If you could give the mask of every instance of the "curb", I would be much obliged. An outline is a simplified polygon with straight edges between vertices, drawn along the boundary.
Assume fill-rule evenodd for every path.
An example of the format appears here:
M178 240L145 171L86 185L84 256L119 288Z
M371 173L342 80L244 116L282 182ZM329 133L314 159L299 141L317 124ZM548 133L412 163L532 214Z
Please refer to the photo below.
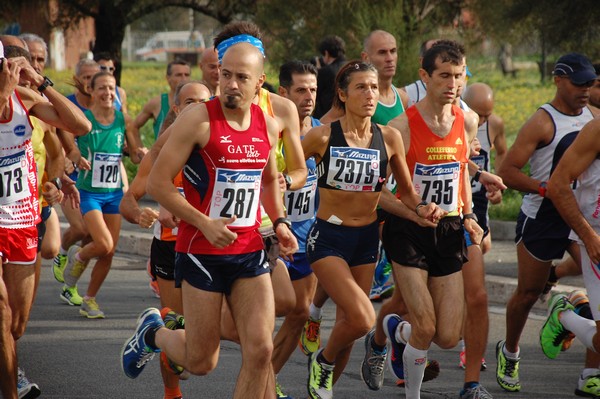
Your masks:
M142 231L140 228L138 232L134 229L122 229L117 247L117 253L138 256L147 258L149 256L151 245L153 239L152 230ZM517 286L517 279L515 278L486 274L486 288L488 295L488 300L490 304L501 305L505 306ZM490 228L493 232L493 240L502 241L513 241L516 222L491 220L490 223ZM571 291L585 288L574 286L564 285L560 285L558 290L555 289L554 292L563 292L567 293ZM548 304L538 301L534 305L533 310L546 312ZM61 229L68 228L67 224L61 222Z
M486 283L486 288L488 296L489 303L506 305L517 286L517 279L507 277L491 275L486 275L485 279ZM581 287L566 285L560 285L551 291L553 294L562 293L567 294L572 291L577 290L581 290L585 291L585 288ZM547 312L548 308L547 302L543 302L539 300L535 302L532 310Z
M492 233L492 240L514 241L516 228L516 222L512 221L490 220L489 223L490 230Z

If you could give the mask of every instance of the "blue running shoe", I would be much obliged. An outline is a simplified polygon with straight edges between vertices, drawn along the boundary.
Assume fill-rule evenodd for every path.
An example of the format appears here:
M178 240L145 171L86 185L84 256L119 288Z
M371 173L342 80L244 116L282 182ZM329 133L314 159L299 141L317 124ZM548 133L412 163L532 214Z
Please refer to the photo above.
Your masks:
M148 308L142 312L138 319L136 330L134 334L126 341L122 349L121 354L122 369L127 377L134 379L138 377L143 370L145 366L154 356L156 352L160 352L160 349L148 346L145 341L145 335L148 330L164 327L164 323L158 309L154 308Z
M399 379L404 380L404 373L402 356L406 345L396 341L395 336L396 330L403 321L401 317L395 314L388 314L383 321L383 330L391 346L391 352L388 356L387 360L390 371Z

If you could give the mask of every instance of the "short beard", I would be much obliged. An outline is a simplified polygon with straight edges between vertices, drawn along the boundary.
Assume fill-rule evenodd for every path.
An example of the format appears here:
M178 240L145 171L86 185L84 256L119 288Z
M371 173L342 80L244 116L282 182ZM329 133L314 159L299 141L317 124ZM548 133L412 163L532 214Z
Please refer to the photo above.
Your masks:
M235 109L239 108L239 100L236 96L232 96L226 95L225 97L226 99L225 104L224 104L226 108L231 109Z

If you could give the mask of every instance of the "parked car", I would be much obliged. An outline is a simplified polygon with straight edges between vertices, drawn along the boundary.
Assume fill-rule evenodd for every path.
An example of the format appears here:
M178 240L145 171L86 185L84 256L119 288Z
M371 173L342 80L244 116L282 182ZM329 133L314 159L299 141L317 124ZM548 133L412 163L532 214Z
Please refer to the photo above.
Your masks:
M171 59L170 54L179 53L201 53L205 47L205 42L202 34L197 31L172 31L168 32L160 32L155 34L147 40L143 47L135 51L137 60L145 61L166 62Z

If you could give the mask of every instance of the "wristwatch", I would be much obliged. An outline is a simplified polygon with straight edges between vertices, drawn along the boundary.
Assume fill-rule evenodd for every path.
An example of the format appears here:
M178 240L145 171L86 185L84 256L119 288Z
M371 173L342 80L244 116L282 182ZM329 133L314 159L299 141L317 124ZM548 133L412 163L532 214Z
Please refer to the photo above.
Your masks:
M541 181L538 187L538 193L541 197L545 197L546 196L547 186L547 182L545 181Z
M291 229L292 225L290 220L284 217L280 217L273 222L273 231L276 231L277 227L281 224L283 224L287 225L288 228Z
M421 201L415 208L415 212L420 218L419 211L420 208L428 205L428 202L426 201Z
M62 181L61 179L57 177L58 178L51 179L49 182L55 185L58 190L61 190L62 188Z
M467 219L471 219L475 221L476 222L478 222L478 219L475 213L468 213L463 215L463 220Z
M46 76L44 76L44 80L42 84L38 87L38 91L41 92L43 92L47 87L52 86L55 84Z
M473 181L478 182L479 182L479 181L482 171L481 169L478 169L475 173L473 177Z
M291 184L292 186L293 181L291 177L292 176L286 175L288 174L283 174L283 175L285 182L286 186L286 190L290 190Z

